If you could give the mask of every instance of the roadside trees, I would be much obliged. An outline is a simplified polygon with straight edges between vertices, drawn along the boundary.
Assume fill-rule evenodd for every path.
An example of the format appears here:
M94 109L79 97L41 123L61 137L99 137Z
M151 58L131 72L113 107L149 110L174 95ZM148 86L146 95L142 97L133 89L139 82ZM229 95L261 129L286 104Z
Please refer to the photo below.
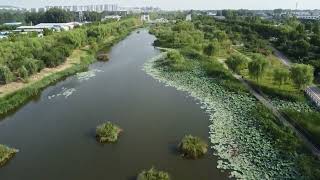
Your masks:
M245 68L247 64L247 60L246 57L242 56L243 55L234 54L226 60L226 63L230 69L236 73L238 73L239 74L241 70Z
M268 67L268 62L262 55L256 54L255 54L252 59L254 59L248 64L249 76L252 78L256 79L256 81L260 81L259 80L265 72L267 65Z
M293 81L298 88L301 89L311 84L314 78L313 72L314 74L314 69L312 66L303 64L295 64L291 67L290 72L290 74Z
M273 79L276 84L277 82L279 86L280 86L287 82L290 77L290 71L288 69L280 68L276 68L275 70L274 68L273 75Z

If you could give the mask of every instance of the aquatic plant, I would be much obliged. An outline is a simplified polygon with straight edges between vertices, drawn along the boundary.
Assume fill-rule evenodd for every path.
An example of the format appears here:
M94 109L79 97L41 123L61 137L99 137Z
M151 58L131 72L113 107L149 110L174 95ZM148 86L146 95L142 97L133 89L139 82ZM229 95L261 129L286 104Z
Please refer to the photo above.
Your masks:
M1 145L0 143L0 166L2 166L12 158L18 151L17 149L10 148L4 145Z
M144 170L137 176L137 180L170 180L170 177L168 173L163 171L160 171L154 168L149 169L151 170Z
M191 135L186 135L182 140L178 147L184 157L194 159L196 159L206 154L208 150L208 146L205 141L201 140L199 137L195 137Z
M172 86L179 90L187 92L191 96L200 101L202 104L201 108L205 110L210 116L209 136L211 143L210 147L214 150L214 155L219 157L217 168L231 171L230 176L235 178L244 179L291 179L303 176L297 164L298 160L298 154L286 152L278 147L279 143L286 144L287 140L280 136L287 133L275 122L276 120L271 113L267 111L263 114L259 112L260 110L256 108L259 103L253 96L246 92L240 93L227 89L219 83L219 79L208 77L206 73L197 62L194 62L192 71L182 71L184 72L169 71L160 65L163 58L160 54L145 64L144 69L151 76L168 86ZM273 128L266 129L269 125ZM277 134L272 133L277 132Z
M96 130L96 136L99 142L104 143L112 143L117 141L118 139L119 134L122 132L122 129L121 129L117 126L111 123L112 122L108 122L103 124L102 124L97 127Z

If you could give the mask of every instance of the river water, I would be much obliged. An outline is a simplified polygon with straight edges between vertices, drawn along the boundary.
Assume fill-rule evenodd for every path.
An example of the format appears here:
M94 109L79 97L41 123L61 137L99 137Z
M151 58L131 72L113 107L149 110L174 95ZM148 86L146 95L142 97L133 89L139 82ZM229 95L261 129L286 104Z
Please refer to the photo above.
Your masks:
M0 169L0 180L7 180L70 180L74 179L81 180L95 179L116 180L134 180L136 176L141 170L153 167L170 172L172 179L180 180L193 180L226 179L227 175L216 168L217 160L210 151L202 160L185 160L177 154L176 147L182 137L186 134L192 134L208 140L208 117L197 102L185 94L158 82L146 74L142 69L144 63L149 59L161 53L151 45L155 38L144 29L140 33L134 32L125 39L114 46L110 52L110 61L105 63L98 62L90 66L89 72L78 74L45 89L39 97L29 102L14 113L0 120L0 143L19 149L20 151L8 164ZM95 135L95 126L107 121L112 121L125 130L116 144L108 144L102 145L96 142Z

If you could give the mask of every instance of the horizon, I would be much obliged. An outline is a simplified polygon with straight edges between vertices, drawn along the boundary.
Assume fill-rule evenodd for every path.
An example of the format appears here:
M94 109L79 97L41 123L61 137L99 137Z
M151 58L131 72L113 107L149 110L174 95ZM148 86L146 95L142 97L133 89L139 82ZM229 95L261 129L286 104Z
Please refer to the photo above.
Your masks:
M70 0L67 2L60 0L51 0L50 2L42 0L28 0L24 1L20 0L13 0L8 3L8 1L0 0L0 6L15 6L21 8L39 8L47 6L66 6L79 5L112 4L116 4L122 7L158 7L163 10L215 10L228 9L237 10L241 9L254 10L264 10L285 9L296 10L296 0L282 0L281 2L274 0L265 1L251 0L241 0L233 2L235 0L227 0L231 2L223 2L214 0L199 0L196 2L181 2L181 0L148 0L150 1L142 0L111 0L107 1L99 0L90 1L82 0ZM320 10L320 1L312 0L304 0L303 2L300 0L298 3L298 10Z

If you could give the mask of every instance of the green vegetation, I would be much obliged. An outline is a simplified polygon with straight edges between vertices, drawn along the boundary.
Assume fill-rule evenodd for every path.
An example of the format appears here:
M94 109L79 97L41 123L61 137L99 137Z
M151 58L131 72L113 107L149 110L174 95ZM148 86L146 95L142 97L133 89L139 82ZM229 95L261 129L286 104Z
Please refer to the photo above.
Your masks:
M273 75L273 78L276 84L277 82L279 85L280 86L286 83L288 80L290 76L290 71L288 69L282 68L278 68L274 69Z
M268 63L266 59L261 55L257 54L255 54L253 58L253 61L249 62L248 66L249 74L251 78L255 78L258 81L264 74L268 65Z
M232 54L225 62L232 71L238 74L239 74L241 70L242 70L246 67L248 62L245 56L237 54Z
M149 169L151 170L144 170L138 175L137 180L170 180L170 177L168 173L163 171L160 171L154 168Z
M180 56L171 56L178 59L182 59L182 56L189 62L188 71L175 71L174 68L164 68L167 61L176 62L168 57L155 63L157 70L150 70L155 76L168 83L176 85L180 89L185 89L181 87L195 88L197 99L200 92L201 96L203 91L197 90L202 88L201 83L213 82L213 87L202 87L206 91L212 90L211 96L204 96L204 100L207 104L212 95L216 97L222 90L225 94L223 100L218 104L209 108L215 109L216 106L223 106L219 111L229 110L225 112L215 112L213 123L219 127L223 122L219 121L215 124L216 118L234 118L245 125L238 125L250 129L254 127L259 133L261 137L259 142L266 141L262 146L264 146L262 153L257 149L247 149L249 156L253 155L262 159L252 160L260 165L258 167L264 167L264 157L267 151L271 151L279 155L285 161L292 162L291 167L286 166L284 172L288 173L292 170L300 173L308 179L316 179L320 177L316 172L320 170L319 161L314 159L312 154L308 152L303 144L294 133L275 118L272 113L259 103L252 104L253 100L248 97L248 92L239 81L234 78L231 72L225 67L224 63L234 72L239 74L246 80L257 90L268 97L272 103L278 101L284 105L290 104L290 109L297 111L302 107L309 106L306 102L304 95L300 88L312 82L312 68L307 68L303 65L299 65L299 70L287 68L275 57L268 41L264 39L262 34L265 26L260 26L259 33L249 25L237 21L233 24L234 20L216 21L209 17L198 15L194 15L192 22L184 22L178 21L175 23L163 25L156 25L150 30L157 38L155 45L167 48L173 48L180 53ZM218 153L228 159L236 159L234 163L238 162L238 157L233 157L239 153L237 148L227 147L232 149L233 155L230 157L223 152ZM254 138L259 135L250 134L254 132L250 130L248 137ZM220 103L233 102L233 104L225 107ZM200 83L195 86L189 87L190 80L194 83ZM293 78L304 79L304 83L298 82ZM239 114L227 116L229 111L234 112ZM231 168L241 169L241 167L231 167L226 165L226 169ZM266 33L273 33L270 29L266 28ZM302 121L307 122L307 118L303 116ZM214 146L221 150L221 144ZM220 141L214 137L211 137L216 142ZM284 106L277 106L281 111ZM254 174L255 171L253 167L250 171ZM312 169L312 172L307 172L307 169ZM303 168L298 165L303 163ZM245 116L244 121L240 117ZM227 128L221 127L227 132ZM220 89L216 92L214 88ZM185 36L178 36L179 33ZM188 80L183 78L188 76ZM244 126L248 123L248 128ZM303 74L298 72L307 72ZM295 167L300 169L296 171ZM214 135L220 134L215 132ZM274 26L275 29L279 28Z
M4 165L18 152L18 150L10 148L6 146L0 144L0 167Z
M112 122L108 122L103 124L102 124L97 127L96 130L96 136L99 142L104 143L113 143L117 141L118 139L119 134L122 132L122 129L121 129L117 126L111 123Z
M283 112L287 115L294 121L309 132L312 136L314 140L316 140L320 145L320 120L319 122L320 117L320 113L315 111L311 112L308 112L304 111L300 112L288 109L284 109Z
M313 81L313 71L314 71L312 66L308 65L300 64L296 64L292 66L290 70L291 72L291 77L296 86L301 89L302 88L306 87L306 86L311 84Z
M182 140L178 147L179 147L179 149L185 158L195 159L199 158L207 153L208 149L208 146L204 141L197 137L195 137L191 135L186 135Z
M165 62L163 64L168 66L170 70L177 71L186 71L190 69L191 67L191 63L186 60L180 53L180 52L175 50L171 50L167 53L167 57Z

